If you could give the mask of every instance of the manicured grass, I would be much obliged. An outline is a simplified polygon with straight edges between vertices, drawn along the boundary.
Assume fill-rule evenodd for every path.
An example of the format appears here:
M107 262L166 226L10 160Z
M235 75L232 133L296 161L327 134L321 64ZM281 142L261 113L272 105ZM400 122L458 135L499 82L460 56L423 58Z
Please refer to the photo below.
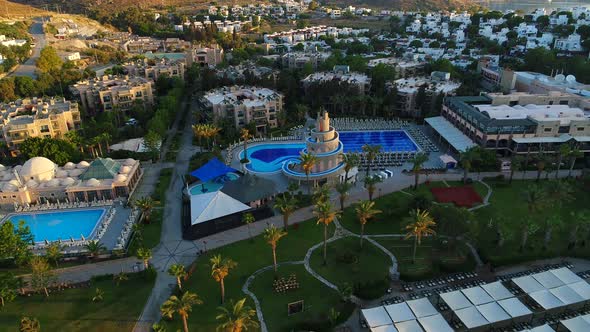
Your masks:
M192 274L183 288L195 292L204 301L204 305L195 307L188 320L191 331L214 331L217 325L215 317L218 313L217 307L220 303L220 286L211 276L211 268L209 260L213 255L220 254L237 262L239 266L232 270L225 280L226 300L246 298L249 306L254 307L253 303L249 297L240 290L248 277L256 271L272 264L272 253L271 249L262 236L256 236L253 242L246 240L231 244L215 250L211 250L198 258L190 269ZM316 224L315 220L309 220L296 225L291 226L288 231L288 235L281 239L277 248L277 261L298 261L303 260L308 248L323 240L323 227ZM179 318L167 323L169 332L181 328L181 322ZM329 235L333 233L334 227L330 226ZM266 319L273 319L264 312Z
M152 196L158 205L163 206L165 203L166 193L170 184L173 172L173 168L165 168L161 170L158 182L155 189L154 193Z
M128 281L124 281L117 287L112 279L93 282L89 288L68 289L60 292L51 293L49 297L42 295L33 295L29 297L17 297L14 302L7 303L5 307L0 310L0 331L18 331L19 322L22 316L35 317L40 321L42 331L70 331L74 332L81 331L89 332L118 331L131 331L152 289L154 282L136 274L131 274ZM100 302L92 302L91 300L95 293L96 287L104 291L104 299Z
M135 236L135 234L129 246L128 251L129 255L134 255L140 247L153 248L160 243L160 239L163 220L163 208L157 208L152 211L149 224L144 224L142 233L143 241L141 244Z
M305 270L304 265L287 265L279 267L278 276L287 278L294 273L301 288L281 293L275 293L273 287L273 283L275 276L274 271L270 270L258 275L251 285L250 289L257 297L261 304L263 314L269 331L290 331L296 326L302 326L299 324L308 324L311 322L317 322L326 321L328 311L332 308L340 312L340 321L347 319L354 308L354 304L346 304L341 301L340 296L336 291L329 288L316 279ZM304 300L304 311L290 316L287 315L287 307L289 303L294 302Z
M329 281L338 286L347 283L351 286L358 284L364 284L383 281L387 279L388 274L388 270L391 266L391 260L383 251L376 247L365 239L362 250L360 247L359 238L353 237L347 237L327 244L327 265L323 265L323 247L320 247L314 251L311 257L310 264L314 271L318 273ZM384 294L387 284L380 285L385 287L380 291L376 289L377 296Z

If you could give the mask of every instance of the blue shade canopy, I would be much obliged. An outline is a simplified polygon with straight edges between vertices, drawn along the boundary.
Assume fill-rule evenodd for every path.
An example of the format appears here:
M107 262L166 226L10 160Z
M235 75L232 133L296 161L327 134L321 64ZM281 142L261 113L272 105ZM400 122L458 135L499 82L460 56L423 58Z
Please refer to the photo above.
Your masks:
M237 172L237 170L233 168L229 167L223 163L217 158L213 158L204 165L190 173L190 175L204 182L208 181L227 174L233 172Z

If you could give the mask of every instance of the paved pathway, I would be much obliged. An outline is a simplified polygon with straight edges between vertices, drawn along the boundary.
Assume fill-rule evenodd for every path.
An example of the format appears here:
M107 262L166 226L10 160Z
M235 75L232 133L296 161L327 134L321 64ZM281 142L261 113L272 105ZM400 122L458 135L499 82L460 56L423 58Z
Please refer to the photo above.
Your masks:
M43 26L43 18L39 17L34 19L34 22L31 26L29 31L35 40L36 46L32 49L32 53L30 57L22 64L17 67L9 76L27 76L32 78L36 78L36 62L40 55L40 51L44 48L46 44L46 40L44 31Z

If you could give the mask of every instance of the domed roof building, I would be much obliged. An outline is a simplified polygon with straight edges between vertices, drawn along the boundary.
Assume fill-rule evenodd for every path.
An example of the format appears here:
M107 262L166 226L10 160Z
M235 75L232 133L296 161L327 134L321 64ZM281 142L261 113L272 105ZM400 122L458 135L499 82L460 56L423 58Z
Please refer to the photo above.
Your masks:
M34 180L38 182L48 181L54 178L56 173L57 167L52 161L46 158L42 157L33 157L25 162L19 172L20 177L24 180Z

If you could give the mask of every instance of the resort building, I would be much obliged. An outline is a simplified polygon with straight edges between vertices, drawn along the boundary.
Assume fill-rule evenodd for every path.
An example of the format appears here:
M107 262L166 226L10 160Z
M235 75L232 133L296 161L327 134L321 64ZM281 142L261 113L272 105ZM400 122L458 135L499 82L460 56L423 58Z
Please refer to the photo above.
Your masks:
M210 111L214 120L228 119L233 122L236 128L241 128L248 124L254 122L258 133L264 133L268 127L273 128L277 127L279 113L283 111L283 95L270 89L246 86L232 86L217 89L207 92L203 98L203 102Z
M0 136L0 141L4 141L13 155L18 155L19 144L29 137L41 137L62 138L68 131L79 129L81 125L81 118L77 103L55 98L44 100L40 98L34 98L32 99L23 99L13 102L0 104Z
M525 92L535 94L546 94L553 91L568 93L582 96L586 98L590 98L590 85L581 83L576 81L576 77L572 75L556 74L552 76L534 72L514 72L514 84L512 88L520 92Z
M90 113L103 112L110 111L116 109L124 111L131 109L135 102L139 102L150 105L154 104L153 89L154 89L152 80L140 77L118 76L103 76L99 78L94 78L78 82L70 87L71 92L80 102L83 108Z
M332 53L326 52L288 52L281 56L281 63L283 68L294 69L304 69L305 65L310 64L313 69L317 70L318 66L324 62L330 55Z
M69 162L60 167L50 160L43 157L34 157L25 162L22 166L8 167L0 166L0 205L17 205L22 206L30 204L69 200L70 202L81 201L109 200L117 198L128 198L134 191L143 173L139 161L133 159L117 160L99 158L90 163L83 161L77 164Z
M303 87L306 91L314 86L314 84L324 84L330 82L348 86L363 95L369 92L371 80L370 77L362 73L350 72L349 67L347 66L335 66L332 72L319 72L311 74L302 80Z
M383 65L389 66L394 68L396 73L396 77L403 77L414 76L418 74L423 71L426 63L417 61L410 60L406 60L401 58L393 57L387 58L380 58L369 60L367 64L368 68L372 69L378 65L382 64Z
M169 77L177 77L184 80L185 66L185 60L173 60L166 58L149 60L151 59L144 58L136 61L123 64L127 74L134 77L142 77L151 80L155 82L160 76L165 75Z
M201 67L208 66L215 66L223 62L224 56L224 50L217 45L212 45L214 46L208 47L196 46L190 49L187 53L187 61L189 66L193 63L198 63Z
M497 94L490 94L483 96L459 97L449 97L445 99L442 109L441 116L424 119L441 141L446 141L454 151L463 151L472 146L477 145L494 150L503 155L531 153L555 153L561 144L573 144L586 153L590 151L590 104L587 99L575 95L557 92L539 95L524 93L514 93L509 95Z

